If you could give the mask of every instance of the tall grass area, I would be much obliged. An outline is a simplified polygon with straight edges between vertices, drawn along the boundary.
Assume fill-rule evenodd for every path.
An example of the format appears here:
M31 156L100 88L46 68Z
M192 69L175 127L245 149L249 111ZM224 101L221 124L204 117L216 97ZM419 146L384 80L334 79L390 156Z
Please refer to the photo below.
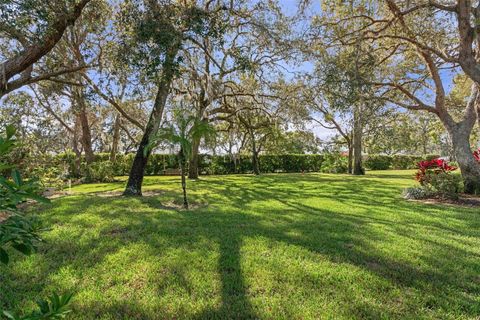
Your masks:
M127 198L104 193L123 189L124 182L80 185L72 189L73 195L54 199L51 204L31 208L52 228L41 234L45 240L38 253L28 257L16 256L8 267L0 266L0 307L17 311L34 309L33 297L47 296L52 290L75 291L71 319L415 319L474 319L480 315L480 209L411 202L401 199L402 188L413 185L413 171L377 171L362 177L322 174L273 174L258 176L209 176L188 184L190 201L198 206L190 211L177 210L169 204L174 199L182 199L179 177L146 177L144 190L157 190L159 194L142 198Z

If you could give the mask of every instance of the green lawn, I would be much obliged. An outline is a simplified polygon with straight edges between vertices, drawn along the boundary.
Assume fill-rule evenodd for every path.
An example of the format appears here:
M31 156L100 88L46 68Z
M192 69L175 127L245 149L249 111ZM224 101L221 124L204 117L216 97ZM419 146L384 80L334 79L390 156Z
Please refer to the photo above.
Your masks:
M201 205L196 209L188 211L170 209L168 203L181 197L179 177L148 177L145 182L145 190L162 190L160 195L141 198L105 197L93 192L121 190L124 183L81 185L73 189L74 195L56 199L50 205L34 209L52 229L43 234L45 241L38 253L28 257L14 255L12 265L0 267L0 306L18 311L32 309L34 298L48 295L55 288L75 291L72 319L288 319L477 319L480 315L480 209L426 204L404 201L401 196L402 188L413 185L412 171L370 172L366 177L320 174L286 174L255 176L211 176L189 184L191 201Z

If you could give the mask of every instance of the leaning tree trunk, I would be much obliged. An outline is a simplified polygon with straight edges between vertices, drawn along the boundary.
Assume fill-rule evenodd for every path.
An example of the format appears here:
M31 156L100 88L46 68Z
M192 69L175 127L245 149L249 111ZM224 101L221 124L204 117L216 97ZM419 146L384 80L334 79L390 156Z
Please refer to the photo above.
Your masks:
M188 178L191 179L198 179L199 175L199 155L200 137L195 137L192 142L191 158L189 162L189 167Z
M113 164L114 163L116 162L116 158L118 151L118 146L120 138L120 133L121 115L117 114L115 118L115 120L113 130L112 144L110 154L110 160Z
M361 111L359 106L355 106L354 117L353 140L353 175L361 175L365 174L362 164L362 131L363 131L361 119Z
M174 47L169 52L163 65L163 72L158 87L157 93L151 114L147 124L141 141L138 147L130 172L128 181L123 195L128 196L141 196L143 191L141 191L144 175L144 171L151 151L150 144L157 133L163 116L164 109L174 75L175 70L174 65L175 58L178 51L178 47Z

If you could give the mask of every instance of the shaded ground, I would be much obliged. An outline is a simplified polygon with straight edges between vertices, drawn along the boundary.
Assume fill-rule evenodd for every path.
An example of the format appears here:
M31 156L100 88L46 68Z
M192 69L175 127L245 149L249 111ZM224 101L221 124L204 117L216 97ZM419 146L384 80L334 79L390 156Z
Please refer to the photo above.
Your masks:
M458 199L440 199L434 198L432 199L418 200L418 202L422 202L428 204L440 204L457 206L466 207L478 208L480 211L480 196L473 195L461 194Z
M35 209L52 228L43 235L46 240L39 253L29 257L14 256L15 262L7 268L0 266L0 306L16 310L33 307L33 297L45 296L55 288L75 291L73 319L353 319L475 319L480 313L480 213L478 209L411 202L401 199L401 188L414 184L410 172L388 171L360 177L342 175L294 174L207 177L189 184L192 202L209 205L188 211L166 210L164 204L181 199L180 183L176 177L148 177L145 190L162 190L159 195L145 198L101 197L91 193L122 190L123 182L79 186L72 189L77 195L58 198L41 210Z

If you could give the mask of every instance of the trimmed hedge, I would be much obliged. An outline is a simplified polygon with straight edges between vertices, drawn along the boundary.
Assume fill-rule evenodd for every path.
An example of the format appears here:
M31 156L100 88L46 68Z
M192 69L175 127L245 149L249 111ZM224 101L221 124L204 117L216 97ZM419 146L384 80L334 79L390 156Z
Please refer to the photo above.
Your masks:
M286 154L282 155L259 155L260 171L266 173L286 172L290 173L299 172L330 172L326 166L329 166L329 158L318 154L313 155L301 154ZM201 154L199 161L199 171L201 175L224 174L247 174L253 172L252 160L250 155L239 155L234 158L226 155L213 155ZM365 167L370 170L405 169L416 169L418 161L433 159L439 157L436 155L421 156L409 155L367 155L364 160ZM176 155L168 154L153 154L150 157L145 170L145 175L165 175L176 173L178 169L178 164ZM112 166L114 176L123 176L128 175L134 159L135 154L117 154L116 161ZM54 166L66 168L70 175L73 175L75 164L75 154L71 153L63 153L53 157L52 162ZM95 162L102 162L109 161L109 153L99 153L95 155ZM82 171L86 171L84 159L82 159Z
M259 155L260 171L265 173L286 172L320 172L323 160L323 155L289 154L284 155ZM245 174L253 172L253 168L251 156L247 155L240 155L233 159L225 155L211 155L201 154L199 161L199 172L204 175L221 174ZM168 154L151 154L145 170L145 175L167 175L173 171L174 173L179 168L176 155ZM116 176L128 175L134 159L135 154L118 154L113 165L113 171ZM65 164L71 174L74 172L75 162L75 155L72 153L66 153L55 156L53 163L57 165ZM95 162L104 162L109 160L109 153L99 153L95 155ZM82 158L82 167L85 168L85 162Z
M429 160L434 159L439 157L439 155L430 154L426 156L408 155L395 155L391 156L387 155L377 155L373 154L365 157L364 164L367 169L374 170L400 169L417 169L417 163L424 160Z

